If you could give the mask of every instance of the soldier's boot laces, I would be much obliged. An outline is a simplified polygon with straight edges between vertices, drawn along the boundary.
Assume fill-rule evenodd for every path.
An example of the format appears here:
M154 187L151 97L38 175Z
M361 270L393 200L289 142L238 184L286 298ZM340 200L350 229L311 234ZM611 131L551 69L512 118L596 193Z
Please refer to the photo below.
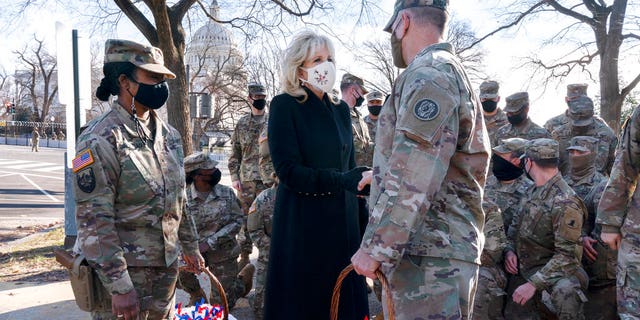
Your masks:
M238 274L238 278L241 279L245 289L241 297L245 297L251 291L253 283L253 277L256 269L254 265L250 263L249 262Z
M191 293L190 294L189 306L195 306L196 303L200 303L202 299L204 299L204 303L208 303L208 299L206 295L206 294L202 288L201 287L198 291Z

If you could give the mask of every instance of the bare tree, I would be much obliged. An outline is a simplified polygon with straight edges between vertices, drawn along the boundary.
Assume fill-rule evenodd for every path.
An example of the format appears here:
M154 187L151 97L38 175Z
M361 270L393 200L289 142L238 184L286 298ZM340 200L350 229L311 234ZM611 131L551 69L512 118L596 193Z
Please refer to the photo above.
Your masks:
M27 98L33 107L33 111L36 121L45 121L58 90L57 84L54 78L57 65L57 61L43 46L44 41L37 39L34 34L35 45L30 50L27 46L22 50L13 52L18 58L23 68L16 76L16 81L18 85L26 89L28 93Z
M569 6L553 0L516 1L505 7L515 11L508 15L508 22L474 42L470 47L503 30L517 26L533 18L544 18L550 21L559 21L550 15L570 18L573 22L566 26L559 25L556 33L550 36L546 44L557 45L561 43L568 44L569 49L559 58L543 60L536 55L526 60L525 64L533 67L535 74L545 74L544 84L561 81L574 72L583 72L593 78L589 67L597 65L600 94L601 115L614 131L619 130L622 105L626 98L640 81L640 74L634 75L626 86L621 87L620 76L620 66L621 52L635 48L640 44L640 34L637 27L640 23L640 16L627 14L628 0L605 1L601 0L574 0ZM584 40L585 30L592 30L591 40Z
M365 68L373 72L373 77L365 79L369 86L383 92L388 93L390 92L394 82L401 70L396 67L393 63L392 54L392 48L388 39L365 41L362 46L357 49L356 61L362 63ZM479 46L471 48L468 47L477 40L475 33L467 22L452 19L447 29L447 34L446 38L453 46L462 63L472 79L477 79L484 78L483 62L484 56Z

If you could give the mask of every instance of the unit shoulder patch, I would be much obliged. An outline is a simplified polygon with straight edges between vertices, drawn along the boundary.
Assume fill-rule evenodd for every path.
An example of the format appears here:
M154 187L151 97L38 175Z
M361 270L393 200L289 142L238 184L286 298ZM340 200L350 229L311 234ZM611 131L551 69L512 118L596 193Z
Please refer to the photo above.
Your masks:
M423 99L418 101L414 107L414 115L419 119L425 121L429 121L434 119L438 116L439 112L439 105L435 101L428 99Z
M96 182L95 175L92 168L88 168L81 171L76 174L78 188L85 193L89 193L93 192L96 186Z

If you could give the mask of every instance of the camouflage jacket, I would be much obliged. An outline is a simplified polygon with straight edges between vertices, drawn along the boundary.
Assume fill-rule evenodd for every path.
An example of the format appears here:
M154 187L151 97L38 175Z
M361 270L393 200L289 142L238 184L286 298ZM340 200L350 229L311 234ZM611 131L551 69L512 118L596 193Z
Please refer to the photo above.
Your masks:
M275 205L277 190L277 183L271 187L263 191L256 197L249 210L248 215L247 228L250 234L251 239L256 245L262 253L264 249L268 253L270 242L273 216Z
M517 252L519 261L520 273L539 290L545 290L562 278L575 273L581 269L582 246L579 240L583 223L586 218L586 210L582 201L568 185L558 173L544 185L533 189L526 201L527 206L522 206L519 215L519 219L515 219L512 228L518 232L514 242L510 239L506 250Z
M488 167L490 146L482 115L480 103L458 59L454 56L452 46L447 43L439 43L427 47L420 51L405 71L397 78L391 95L379 117L370 200L371 215L361 246L364 252L391 269L404 254L457 259L479 264L480 260L483 226L485 219L481 204L482 194Z
M511 183L505 183L500 181L492 175L487 178L484 198L493 202L500 208L503 220L505 233L509 234L513 231L509 230L514 218L516 218L521 206L521 201L526 198L530 190L533 186L533 182L523 174L521 176Z
M243 223L243 214L238 200L233 190L226 186L218 184L214 187L205 199L200 198L193 183L187 189L187 201L186 210L193 218L198 229L199 243L207 243L214 256L218 256L221 260L226 260L225 257L234 256L234 250L238 254L240 250L236 237Z
M228 160L228 166L232 181L252 181L261 180L258 163L259 163L259 137L264 125L268 122L268 116L266 113L262 116L254 116L251 113L242 117L237 124L231 138L231 145L232 149L231 154Z
M597 259L593 262L583 259L583 264L587 273L590 277L589 283L590 287L599 287L609 285L615 285L617 271L617 262L618 250L611 250L608 246L604 246L601 240L601 225L595 224L597 212L597 208L608 181L607 179L604 179L592 188L585 198L585 203L588 213L588 221L583 228L583 236L587 235L594 239L600 240L594 246L598 253Z
M555 116L550 119L546 121L543 127L550 133L552 133L558 128L563 125L564 125L569 122L569 119L567 115L567 114L566 110L565 112L559 115Z
M484 233L485 241L481 257L482 265L484 267L501 267L502 256L506 245L506 235L503 222L503 218L500 209L493 201L484 199L483 204L483 208L486 215L484 227Z
M550 133L546 130L533 122L528 117L521 126L517 127L509 123L503 126L497 130L494 140L492 141L492 145L497 146L502 139L515 138L517 137L529 140L540 138L551 138Z
M274 181L275 172L272 160L271 159L269 147L268 142L268 123L265 123L263 128L260 134L259 141L259 171L262 182L267 186L273 185Z
M496 110L496 114L488 116L483 113L483 115L489 136L491 142L493 142L498 129L505 125L509 123L505 112L502 109L498 108Z
M115 102L111 109L91 122L77 140L77 157L73 160L79 248L94 268L107 289L113 293L127 293L133 286L126 267L169 266L178 258L180 247L188 254L195 254L197 250L197 234L191 218L183 219L183 211L185 203L185 182L182 143L178 132L161 121L155 113L151 112L156 129L150 134L153 138L145 144L138 135L131 115Z
M355 161L357 166L371 166L372 162L372 155L373 143L370 137L368 128L360 114L355 108L351 108L350 112L354 139Z
M557 140L559 144L560 158L559 168L563 175L567 175L569 171L568 151L565 149L570 146L570 140L575 136L589 136L598 139L597 153L595 161L597 170L608 177L615 158L615 151L618 141L616 136L611 128L603 122L596 121L590 126L588 131L577 133L573 131L571 122L561 126L552 133L553 139Z
M370 160L371 162L364 164L367 166L372 166L373 158L373 154L375 146L375 138L377 127L377 120L372 120L370 116L371 115L368 115L364 117L364 122L367 126L369 135L371 140L371 145L368 151L366 158Z
M621 233L624 238L636 244L640 243L640 197L640 188L637 188L637 182L640 176L640 133L640 108L636 107L631 116L625 123L620 144L609 180L599 204L596 223L602 225L602 232L609 233Z
M593 170L591 173L582 177L577 177L570 173L569 173L567 178L565 180L569 186L573 189L580 198L584 201L588 193L602 181L607 178L598 171Z

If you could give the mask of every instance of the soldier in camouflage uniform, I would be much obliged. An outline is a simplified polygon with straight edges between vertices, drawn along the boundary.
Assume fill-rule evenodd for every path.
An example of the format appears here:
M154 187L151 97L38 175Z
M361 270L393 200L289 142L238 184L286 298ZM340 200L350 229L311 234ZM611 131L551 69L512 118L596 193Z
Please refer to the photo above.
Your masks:
M89 123L78 139L73 167L78 233L75 251L83 254L112 298L109 308L92 312L92 319L167 319L174 307L175 287L178 276L178 258L181 247L189 269L199 270L204 267L204 261L198 250L196 229L191 218L182 214L185 200L182 141L178 132L159 118L154 110L165 104L169 94L165 80L176 76L164 66L160 49L125 40L106 40L104 76L95 96L106 102L112 94L118 96L110 110Z
M575 84L571 84L567 85L567 93L565 99L565 103L567 103L571 100L583 95L587 95L588 84L584 83L579 83ZM546 122L545 121L544 128L550 133L551 133L561 126L569 122L568 109L563 113L553 117Z
M263 315L264 297L264 288L266 280L266 275L269 257L272 221L277 191L277 177L270 178L274 181L273 185L259 194L253 203L249 211L248 222L248 229L252 240L259 250L259 254L256 265L257 270L255 292L250 301L252 308L257 319L262 319Z
M617 251L611 250L605 246L600 238L600 229L595 227L596 208L606 185L607 179L595 169L595 152L598 142L595 138L583 136L575 136L571 141L569 160L571 170L567 182L584 201L588 214L588 218L583 225L581 240L583 247L582 265L589 276L589 287L586 293L588 301L585 305L584 313L587 319L616 319L617 315L616 309L615 276Z
M606 179L601 173L596 170L596 152L598 144L598 140L592 137L586 136L576 136L571 138L569 147L567 149L569 154L568 158L569 166L569 171L565 179L568 184L576 193L580 198L584 200L588 193L597 185L602 181Z
M640 174L640 125L640 108L636 107L632 114L623 127L620 146L617 151L616 158L609 180L598 206L596 223L601 227L601 239L613 250L619 250L617 257L617 309L621 319L636 319L640 318L640 256L640 208L638 200L640 196L640 188L636 188Z
M32 132L31 142L32 144L32 152L39 152L39 145L40 135L36 127Z
M479 97L482 104L484 120L489 134L490 141L494 141L497 130L508 123L507 114L501 109L497 107L500 100L499 91L499 83L492 80L486 80L480 86L480 92Z
M509 233L509 229L515 216L516 216L520 208L520 203L527 195L533 185L532 181L523 175L523 170L520 166L520 157L524 152L528 140L517 138L509 138L501 141L497 146L493 148L492 161L492 175L487 178L485 190L485 198L495 203L501 210L501 215L503 219L505 232Z
M264 126L268 121L268 116L265 111L266 103L266 91L263 85L256 83L251 83L248 87L249 94L248 98L251 110L250 114L243 116L237 123L231 138L232 151L228 161L228 166L232 182L232 186L238 193L242 209L245 214L243 230L240 234L241 238L241 259L239 263L240 268L244 267L249 261L249 256L252 252L253 246L246 228L246 215L256 195L267 188L264 184L258 170L259 164L258 148L259 136Z
M362 79L349 73L345 73L342 78L340 86L342 100L346 102L351 111L351 119L353 132L356 166L370 166L372 163L372 153L373 143L369 135L368 129L360 113L357 109L364 101L364 97L368 92L365 87Z
M237 260L240 253L240 247L236 237L242 225L243 215L237 197L231 188L219 184L221 177L221 171L216 167L218 163L207 154L199 152L185 158L185 168L187 187L187 198L186 211L194 220L198 228L199 240L199 248L213 274L218 278L224 289L228 300L229 308L233 308L238 298L243 297L251 290L254 266L248 263L239 274ZM188 272L180 272L180 279L181 288L191 295L190 305L206 297L195 275ZM211 289L212 304L222 304L218 291L215 287Z
M357 272L370 278L375 278L374 271L380 267L390 284L390 292L383 292L383 296L390 295L395 306L396 319L468 319L472 313L472 299L476 289L482 243L482 229L485 219L482 207L482 190L488 166L490 146L480 103L463 68L449 43L442 42L442 35L448 16L446 0L396 0L393 16L384 30L392 34L393 59L395 66L406 69L395 81L391 96L383 108L379 118L370 201L372 213L360 248L351 259ZM435 19L442 19L442 26L435 23ZM402 47L401 43L412 43L412 46ZM369 177L365 177L360 186L365 184Z
M485 242L481 256L481 265L479 271L478 287L475 294L474 303L473 319L481 320L490 319L505 319L502 313L506 294L507 280L506 274L503 267L502 256L506 243L506 237L503 220L500 209L495 203L490 200L485 198L483 202L483 208L486 216L484 227Z
M583 319L583 304L586 300L582 290L587 288L588 279L580 263L582 248L579 242L583 222L586 218L586 210L582 201L563 179L557 168L559 154L557 142L551 139L542 138L530 141L527 146L525 155L522 161L525 172L533 178L535 185L521 208L518 219L514 219L513 230L517 231L515 239L510 238L505 253L505 268L509 273L520 276L513 279L517 286L507 307L516 309L512 314L527 310L517 318L546 319L545 312L553 313L559 319ZM550 306L546 307L542 300L544 290L549 296Z
M249 301L252 308L257 319L263 319L264 293L269 256L271 232L271 223L274 209L277 190L277 179L271 158L268 142L268 124L265 124L259 140L259 168L260 174L264 182L270 187L259 194L250 207L247 223L247 229L250 235L252 241L257 247L259 251L259 255L256 264L256 277L254 294L249 297Z
M498 129L497 131L492 145L497 145L500 141L504 139L517 137L529 140L540 138L550 138L551 136L548 131L531 121L531 120L528 116L529 109L530 107L529 96L527 92L519 92L506 97L506 105L504 110L507 114L508 124Z
M372 143L369 149L369 154L366 158L371 159L371 163L363 164L368 166L372 166L373 154L375 143L375 138L377 127L377 122L384 100L384 96L382 92L378 91L371 91L367 96L367 106L369 113L368 115L364 117L364 121L367 126L369 135Z
M605 123L596 121L594 117L594 106L592 100L586 96L581 96L569 101L569 122L561 126L552 133L553 138L558 141L561 149L560 158L560 164L559 168L564 176L569 173L568 152L566 149L569 145L571 138L575 136L591 136L598 140L597 149L595 157L596 169L604 175L608 176L615 158L615 150L618 140L612 129Z

